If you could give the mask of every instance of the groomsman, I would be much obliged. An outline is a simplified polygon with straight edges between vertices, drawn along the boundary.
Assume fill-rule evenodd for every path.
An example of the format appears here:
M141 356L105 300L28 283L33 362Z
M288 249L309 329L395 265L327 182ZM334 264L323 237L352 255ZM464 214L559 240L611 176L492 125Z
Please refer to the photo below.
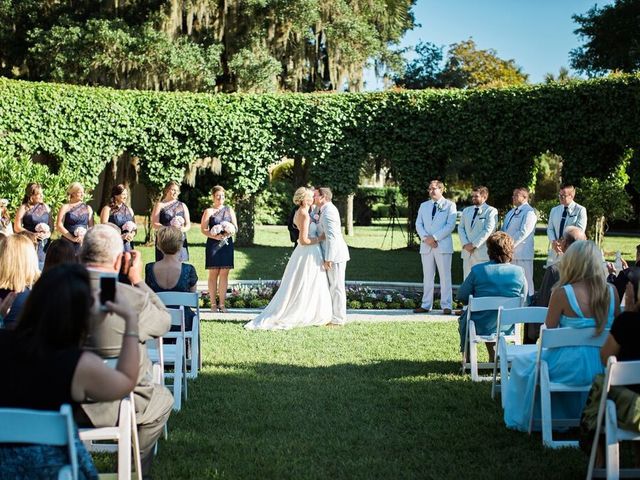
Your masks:
M513 208L506 214L502 230L511 236L514 241L514 254L512 264L521 266L524 270L528 286L528 291L527 295L531 297L535 291L533 280L534 240L537 217L535 211L529 204L529 192L527 188L523 187L519 187L513 190L512 200Z
M552 208L549 215L547 234L550 244L547 263L548 265L553 263L558 260L558 255L562 253L562 245L561 240L563 236L565 229L570 226L575 226L586 232L587 222L587 215L586 208L578 204L574 201L575 193L574 185L561 185L558 196L560 204Z
M455 227L457 216L457 211L455 203L442 197L445 188L442 182L434 180L429 183L429 192L430 200L422 203L419 209L415 226L421 240L420 249L423 271L423 294L421 307L414 309L414 313L425 313L431 310L433 304L435 271L437 266L440 283L441 305L444 314L452 314L452 294L451 265L453 249L452 233Z
M498 214L497 209L486 204L489 194L487 187L481 186L476 186L472 192L472 205L463 210L458 229L461 245L462 245L461 256L463 263L463 277L467 277L471 269L475 264L489 261L486 244L487 238L493 233L496 228Z

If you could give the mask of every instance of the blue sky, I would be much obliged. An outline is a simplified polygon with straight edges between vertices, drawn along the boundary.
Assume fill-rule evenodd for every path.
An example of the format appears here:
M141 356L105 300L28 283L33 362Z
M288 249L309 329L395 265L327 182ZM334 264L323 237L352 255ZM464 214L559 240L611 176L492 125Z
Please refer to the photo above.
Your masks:
M573 32L577 27L572 18L573 14L587 12L596 2L592 0L418 0L413 9L416 21L420 26L406 33L401 43L402 47L415 46L420 40L446 46L472 37L479 49L495 49L500 58L513 59L529 76L529 82L536 83L542 81L545 74L549 72L557 74L561 66L569 68L569 52L580 44L578 38ZM366 72L367 89L381 89L381 83L376 81L371 72ZM601 0L596 3L600 7L614 2L612 0Z

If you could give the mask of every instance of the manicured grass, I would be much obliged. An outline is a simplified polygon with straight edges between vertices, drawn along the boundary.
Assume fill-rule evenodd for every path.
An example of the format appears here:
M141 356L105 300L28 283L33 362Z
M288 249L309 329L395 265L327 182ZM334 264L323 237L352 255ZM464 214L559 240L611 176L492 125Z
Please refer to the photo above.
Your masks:
M169 421L169 441L161 441L153 472L158 479L219 478L237 479L272 478L312 479L431 478L583 478L587 459L578 449L549 450L542 447L540 436L506 430L499 403L490 399L490 383L472 383L468 377L459 375L456 322L434 323L409 322L366 324L351 324L339 329L311 328L280 332L247 332L236 322L205 322L202 327L204 367L198 379L190 382L188 402Z
M356 227L354 237L345 237L350 247L351 260L346 271L347 280L360 280L414 282L422 282L422 269L418 252L404 247L406 241L396 228L394 235L393 249L390 248L390 233L382 247L387 227L383 224L369 227ZM235 249L235 266L230 275L230 279L280 279L292 249L286 226L256 226L255 246ZM207 272L204 267L204 254L205 238L195 226L188 234L190 249L190 263L196 267L200 280L206 280ZM640 241L640 237L605 237L604 246L606 257L612 261L616 250L620 250L625 259L633 259L635 255L635 247ZM541 234L535 238L536 257L534 261L534 278L537 286L542 279L548 248L547 235ZM461 248L458 235L454 232L454 250L452 268L453 284L462 283L462 263L459 253ZM155 261L153 247L138 246L145 262Z

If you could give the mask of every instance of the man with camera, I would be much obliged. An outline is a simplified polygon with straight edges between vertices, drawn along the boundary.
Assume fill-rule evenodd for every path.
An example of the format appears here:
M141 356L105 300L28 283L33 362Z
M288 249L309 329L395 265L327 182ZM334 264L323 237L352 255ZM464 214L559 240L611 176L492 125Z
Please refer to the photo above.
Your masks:
M173 405L173 397L166 387L153 383L151 364L144 341L164 335L169 330L171 323L170 315L160 299L145 283L142 276L142 265L140 253L135 251L124 253L121 237L112 226L102 224L94 227L86 233L80 252L81 262L88 268L96 301L90 320L89 334L84 347L107 359L119 356L123 336L136 336L139 340L140 360L137 385L134 390L134 397L143 476L149 473L153 456L154 445L160 436L167 421ZM83 403L82 408L85 418L80 414L79 423L89 423L96 427L116 426L118 419L119 402ZM139 315L138 331L126 331L124 319L115 314L102 311L98 303L122 296ZM119 272L127 276L132 285L114 282Z

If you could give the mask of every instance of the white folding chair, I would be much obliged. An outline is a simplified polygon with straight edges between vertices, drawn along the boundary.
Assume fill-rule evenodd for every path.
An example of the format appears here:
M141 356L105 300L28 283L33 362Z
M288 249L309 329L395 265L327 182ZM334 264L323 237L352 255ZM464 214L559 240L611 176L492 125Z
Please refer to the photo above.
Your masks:
M166 333L162 338L166 340L171 338L175 339L175 343L169 344L163 341L161 350L163 363L164 367L173 367L173 372L164 372L164 379L172 379L173 383L167 386L171 389L174 397L174 410L178 412L181 408L183 393L185 401L187 398L187 383L186 370L185 347L185 337L184 314L183 307L178 308L168 308L171 318L171 325L179 327L180 331L171 331ZM160 355L154 348L147 344L148 353L152 363L160 363Z
M58 473L58 480L76 480L78 476L78 467L76 449L74 441L74 425L72 411L70 405L62 405L59 412L10 408L0 408L0 443L10 443L48 445L67 447L69 456L68 464L63 466Z
M488 343L496 341L496 336L493 332L491 335L478 335L476 332L475 324L471 317L473 312L490 311L497 311L500 306L507 308L514 308L521 307L524 303L524 295L513 297L474 297L472 294L469 298L466 310L466 340L464 346L464 357L462 369L462 374L466 373L467 367L470 371L472 381L477 382L481 380L491 380L492 377L480 378L478 372L479 368L486 369L492 369L494 366L494 362L484 362L478 363L477 353L477 345L480 343Z
M616 406L613 400L607 398L611 386L624 386L640 384L640 361L617 362L616 356L611 356L608 360L606 373L603 386L603 391L599 405L596 425L596 429L589 460L587 480L590 480L593 476L602 477L606 474L607 479L618 479L620 476L638 478L640 477L640 469L636 468L620 470L619 461L619 441L640 441L640 432L625 430L618 427ZM594 469L598 442L601 432L604 416L605 442L606 469Z
M133 391L120 401L118 421L117 426L110 427L80 428L79 433L80 438L85 444L87 450L95 452L118 452L118 480L131 480L132 463L135 464L137 479L142 480L140 454ZM118 445L101 443L105 441L116 441Z
M196 378L201 367L201 350L200 321L199 292L158 292L158 296L166 306L177 306L188 307L194 310L195 314L191 330L185 330L185 338L190 339L191 347L191 354L186 356L187 360L187 374L188 378Z
M534 374L535 380L530 411L529 434L533 430L535 407L538 389L540 393L541 424L543 444L549 448L578 447L578 442L572 440L558 441L553 439L553 427L569 427L579 425L580 418L552 418L551 393L573 393L588 392L592 384L592 379L584 385L570 385L552 381L549 375L549 367L547 363L542 357L543 351L559 348L585 346L600 348L603 344L608 334L607 329L598 335L595 328L556 328L548 329L542 326Z
M501 391L501 403L504 409L504 397L502 393L506 389L509 378L509 366L515 356L535 352L538 348L536 344L525 345L521 344L520 327L524 324L528 323L543 324L546 318L548 307L523 307L507 309L499 306L497 321L497 329L496 334L498 338L494 365L491 395L494 400L496 392ZM512 326L515 326L516 332L515 338L513 343L509 343L509 338L499 333ZM500 371L500 383L497 382L497 378L498 364Z

